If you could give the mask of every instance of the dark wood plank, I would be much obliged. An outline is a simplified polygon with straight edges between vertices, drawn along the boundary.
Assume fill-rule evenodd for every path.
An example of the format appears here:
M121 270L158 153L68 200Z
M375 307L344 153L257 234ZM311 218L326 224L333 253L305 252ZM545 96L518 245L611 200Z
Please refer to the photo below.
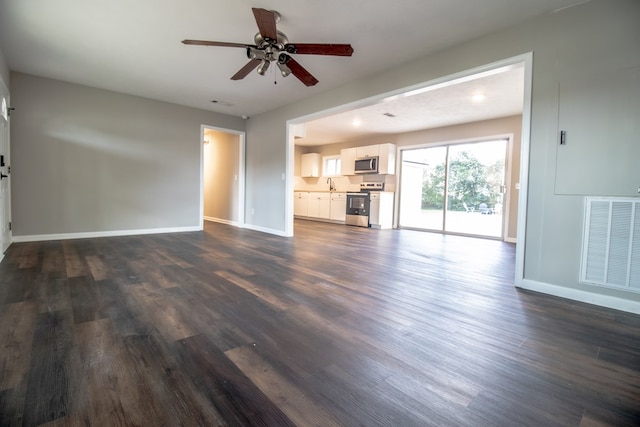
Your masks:
M229 424L238 425L288 426L294 425L275 403L269 400L249 378L221 352L216 349L204 335L197 335L175 343L179 357L179 362L185 369L196 384L214 407L223 415Z
M0 425L4 426L19 427L23 426L24 403L26 384L22 383L18 387L9 389L0 390Z
M267 396L274 402L279 402L279 406L286 415L297 425L339 426L340 424L326 411L311 399L301 390L285 377L279 374L277 370L258 354L255 350L256 344L233 348L225 353L242 372Z
M61 242L47 242L46 246L46 251L44 251L42 263L42 272L46 274L49 277L58 278L62 278L66 277L65 260L62 248L63 247Z
M23 302L19 303L3 305L3 309L0 313L0 324L2 327L0 330L0 390L4 390L14 388L18 386L28 373L32 342L37 312L37 305L32 302Z
M134 297L139 304L150 308L149 313L156 327L168 341L173 341L191 336L200 333L198 326L191 319L190 312L190 308L183 299L177 297L173 294L169 292L156 291L144 285L132 287L131 292Z
M34 294L34 299L38 302L39 308L39 312L50 312L66 310L72 308L69 286L66 278L55 278L44 276L48 278L39 282L40 286L39 285Z
M28 384L25 398L24 411L24 425L38 425L65 416L71 412L72 406L69 397L69 384L72 379L68 374L73 370L69 365L69 357L73 344L73 339L71 325L73 324L71 310L46 313L42 313L37 316L33 335L32 354L28 376Z
M75 323L82 323L88 321L92 321L101 318L102 314L100 310L104 302L101 301L99 291L96 284L90 276L80 276L68 279L73 316Z
M640 316L516 289L513 285L515 246L503 242L402 230L376 230L297 220L294 239L208 222L203 232L13 244L0 265L0 425L68 426L107 425L399 425L413 426L558 425L640 425Z
M137 369L139 362L128 352L107 318L78 325L78 338L85 338L80 349L82 368L84 376L86 395L77 399L86 399L83 407L92 425L162 425L164 417L164 409L155 403L153 391L143 375Z

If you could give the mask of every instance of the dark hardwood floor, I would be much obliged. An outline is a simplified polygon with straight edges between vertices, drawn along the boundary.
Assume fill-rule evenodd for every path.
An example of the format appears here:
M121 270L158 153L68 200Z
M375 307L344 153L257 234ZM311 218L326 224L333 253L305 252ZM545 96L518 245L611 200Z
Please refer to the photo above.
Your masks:
M221 425L308 426L640 426L640 316L624 313L516 289L513 284L515 247L502 242L401 230L374 230L297 220L295 239L284 238L207 222L205 232L47 242L11 245L0 267L0 426L206 426Z

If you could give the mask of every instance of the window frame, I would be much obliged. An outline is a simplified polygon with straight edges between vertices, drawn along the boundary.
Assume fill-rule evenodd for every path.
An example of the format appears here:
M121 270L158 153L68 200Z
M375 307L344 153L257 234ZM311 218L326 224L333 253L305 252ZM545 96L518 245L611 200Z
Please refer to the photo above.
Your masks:
M322 157L322 177L337 177L341 176L341 155L328 155ZM330 161L335 161L335 167L334 174L328 174L328 165Z

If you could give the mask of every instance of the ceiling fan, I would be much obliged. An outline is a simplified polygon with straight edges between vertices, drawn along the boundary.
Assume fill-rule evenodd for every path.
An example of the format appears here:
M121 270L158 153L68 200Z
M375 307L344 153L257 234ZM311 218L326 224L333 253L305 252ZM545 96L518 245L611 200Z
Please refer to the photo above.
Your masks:
M290 55L295 54L323 55L340 56L352 56L353 50L350 44L290 43L287 36L283 33L277 30L276 25L280 18L280 13L260 8L252 8L259 31L254 37L254 44L248 44L185 39L182 43L188 45L231 47L238 47L245 48L247 57L251 60L235 74L230 79L239 80L244 78L255 68L260 75L264 75L272 62L276 63L283 77L292 74L307 86L312 86L318 83L317 79Z

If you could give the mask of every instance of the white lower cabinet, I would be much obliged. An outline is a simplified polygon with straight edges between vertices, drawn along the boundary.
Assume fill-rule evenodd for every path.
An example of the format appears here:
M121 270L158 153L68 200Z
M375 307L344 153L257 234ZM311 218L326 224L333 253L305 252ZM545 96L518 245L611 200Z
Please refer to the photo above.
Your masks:
M346 192L316 192L294 191L294 216L344 222L346 219Z
M331 196L330 219L337 221L346 221L346 193L332 193Z
M308 216L313 218L330 219L330 203L331 201L329 193L323 192L309 192L309 203Z
M347 192L316 192L294 191L294 216L342 222L346 221L346 214ZM369 222L372 227L384 229L392 228L393 224L393 214L394 192L372 191L370 194Z
M369 222L372 227L384 229L392 228L393 224L393 192L376 192L370 192L370 206L369 213L370 211Z
M294 192L294 216L308 216L309 196L309 192Z

